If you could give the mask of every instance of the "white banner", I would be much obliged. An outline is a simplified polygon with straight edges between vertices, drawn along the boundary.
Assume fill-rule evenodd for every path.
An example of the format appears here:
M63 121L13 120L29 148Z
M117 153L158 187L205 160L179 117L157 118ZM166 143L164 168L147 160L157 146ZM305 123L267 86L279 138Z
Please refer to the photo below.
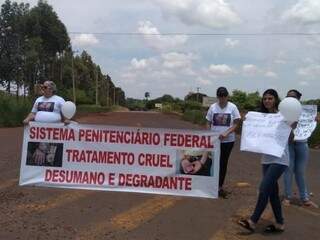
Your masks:
M315 129L317 125L316 119L317 113L317 106L315 105L302 105L302 112L299 119L298 124L295 130L294 131L294 140L305 140L309 138Z
M269 114L257 112L248 112L243 123L242 128L241 145L240 150L267 154L275 156L280 157L282 156L289 137L291 131L291 127L287 124L281 114Z
M113 191L138 192L199 197L217 198L219 176L219 167L220 143L217 137L211 131L144 128L78 124L74 123L67 126L60 124L48 124L32 122L29 126L25 127L21 162L20 185L28 185Z

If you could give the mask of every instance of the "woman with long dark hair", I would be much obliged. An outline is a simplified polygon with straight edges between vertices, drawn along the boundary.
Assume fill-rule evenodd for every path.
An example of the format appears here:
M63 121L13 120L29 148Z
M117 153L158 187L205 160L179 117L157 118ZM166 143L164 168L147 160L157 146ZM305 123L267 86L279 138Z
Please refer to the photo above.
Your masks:
M278 180L287 168L289 165L289 155L287 146L282 157L277 157L265 154L263 154L261 159L263 176L262 180L260 184L259 193L255 209L253 213L249 219L242 219L238 221L238 224L244 228L252 232L255 230L256 225L265 209L269 201L270 201L272 208L276 221L276 223L268 226L265 230L265 232L284 232L284 221L282 213L281 203L279 195L279 191ZM280 100L277 92L273 89L267 89L263 94L260 109L261 112L266 113L276 114L278 111L278 107Z
M284 178L284 187L285 197L284 202L283 200L284 205L290 205L291 200L292 196L292 180L294 174L296 182L298 188L301 201L304 206L310 206L315 204L310 200L306 182L305 177L305 172L308 161L309 156L308 139L302 140L294 140L294 136L292 132L292 139L290 139L289 143L290 163L289 168L285 171ZM302 94L297 90L293 89L288 91L287 97L293 97L300 101Z

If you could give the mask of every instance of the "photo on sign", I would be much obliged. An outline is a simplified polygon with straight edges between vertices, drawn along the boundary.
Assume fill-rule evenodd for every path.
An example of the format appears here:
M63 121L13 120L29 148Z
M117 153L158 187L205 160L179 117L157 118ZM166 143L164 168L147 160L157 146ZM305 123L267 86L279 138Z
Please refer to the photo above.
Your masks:
M213 171L211 169L213 165L212 162L212 156L210 151L200 150L191 150L187 149L187 150L178 151L179 167L178 166L179 172L179 174L197 175L200 176L212 176Z
M58 143L38 142L28 142L27 155L26 164L30 166L45 166L58 167L62 167L63 147L63 143Z
M231 122L231 114L227 113L216 113L213 115L213 119L212 122L214 126L230 126Z
M53 112L55 103L53 102L39 102L38 105L38 109L37 109L38 111Z

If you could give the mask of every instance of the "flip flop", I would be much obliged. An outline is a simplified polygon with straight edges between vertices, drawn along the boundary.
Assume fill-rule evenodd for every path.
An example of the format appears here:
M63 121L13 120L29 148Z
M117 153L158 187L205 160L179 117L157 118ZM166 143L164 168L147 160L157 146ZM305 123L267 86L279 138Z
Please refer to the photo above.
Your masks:
M253 233L255 230L255 229L251 227L249 222L247 222L249 221L245 219L241 219L236 223L239 225L249 231Z
M275 233L275 234L279 233L283 233L284 231L284 229L281 229L277 227L273 224L270 225L269 225L265 228L264 232L267 233Z
M319 207L317 204L310 200L306 200L304 201L303 202L303 206L308 207L320 208Z
M230 197L228 195L231 193L226 191L227 190L221 189L218 191L218 195L220 198L227 199Z

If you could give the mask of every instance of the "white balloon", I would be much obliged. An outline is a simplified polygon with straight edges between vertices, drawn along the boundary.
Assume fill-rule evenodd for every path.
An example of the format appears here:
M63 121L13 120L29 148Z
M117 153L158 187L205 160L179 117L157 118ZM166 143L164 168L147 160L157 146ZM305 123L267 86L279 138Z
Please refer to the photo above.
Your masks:
M61 122L61 115L54 112L38 111L35 116L35 121L37 122L52 123Z
M292 122L298 121L302 111L302 107L300 102L295 98L291 97L287 97L281 101L279 105L279 110L280 112L287 121Z
M66 101L62 106L61 111L64 117L68 119L71 119L74 115L76 111L76 106L73 102L69 101Z

